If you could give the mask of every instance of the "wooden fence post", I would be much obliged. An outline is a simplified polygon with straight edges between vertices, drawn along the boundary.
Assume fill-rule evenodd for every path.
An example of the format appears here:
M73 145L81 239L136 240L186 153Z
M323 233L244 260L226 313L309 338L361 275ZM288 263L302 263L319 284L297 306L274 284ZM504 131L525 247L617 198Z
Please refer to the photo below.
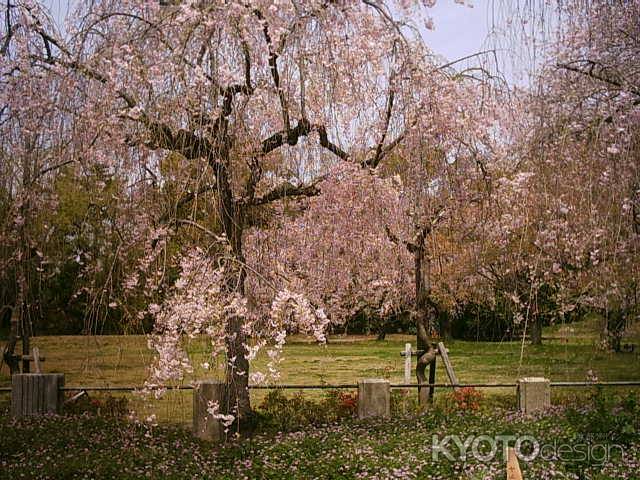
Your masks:
M28 373L26 374L13 374L12 379L11 402L11 413L13 417L21 417L31 415L36 415L60 413L60 408L63 402L63 393L61 389L64 385L64 374L56 374Z

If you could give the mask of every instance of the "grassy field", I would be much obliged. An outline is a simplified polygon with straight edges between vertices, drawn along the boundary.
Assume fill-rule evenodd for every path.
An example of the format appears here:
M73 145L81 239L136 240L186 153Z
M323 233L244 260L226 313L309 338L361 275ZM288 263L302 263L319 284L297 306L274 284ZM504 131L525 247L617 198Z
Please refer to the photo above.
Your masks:
M449 355L461 383L510 383L523 376L543 376L555 381L585 381L588 371L592 371L601 380L640 380L640 359L637 353L607 353L595 348L594 324L583 323L547 329L544 335L546 339L542 346L522 345L518 342L476 342L456 341L448 342ZM415 344L415 336L391 335L384 342L363 336L331 337L327 345L317 345L302 337L295 337L285 346L279 383L308 384L356 383L359 378L371 377L385 378L398 383L403 383L404 358L399 355L407 341ZM65 373L67 386L142 385L147 376L147 369L153 354L148 350L145 336L54 336L35 338L33 342L46 358L44 371ZM137 402L138 409L145 412L152 411L162 418L189 422L191 403L189 391L169 393L165 400L151 404ZM195 340L187 346L196 371L185 383L202 378L220 376L219 370L205 371L199 366L209 359L205 340ZM487 389L489 395L512 395L513 389ZM447 375L439 361L436 382L447 382ZM265 368L265 357L258 357L252 366L255 372ZM10 383L6 366L0 373L0 386L6 386ZM253 391L254 401L260 402L265 392Z

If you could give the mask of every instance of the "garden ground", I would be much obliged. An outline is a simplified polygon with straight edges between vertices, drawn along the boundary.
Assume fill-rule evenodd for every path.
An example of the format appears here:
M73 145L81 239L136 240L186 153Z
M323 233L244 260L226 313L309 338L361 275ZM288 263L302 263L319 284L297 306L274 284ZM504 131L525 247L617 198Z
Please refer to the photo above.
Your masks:
M525 479L579 479L604 480L637 478L640 461L639 409L637 395L614 400L602 392L591 391L589 402L555 407L544 415L525 417L510 410L483 403L478 410L469 409L456 402L441 402L423 415L396 415L392 420L362 421L350 419L311 426L292 432L270 432L218 447L195 440L185 428L88 415L62 416L12 421L5 415L0 416L0 478L69 479L153 478L264 479L414 479L505 479L505 467L500 436L529 436L541 447L538 456L521 464ZM470 446L464 459L454 441L445 442L445 435L457 435ZM473 454L473 440L482 435L497 441L497 449L491 453L491 440L482 440L477 450L484 459ZM534 442L523 443L522 454L533 455ZM434 458L434 434L436 446L444 446L451 458L442 453Z
M600 480L637 478L640 467L640 412L637 389L603 389L589 388L552 390L553 410L536 418L515 414L515 391L509 388L485 390L477 406L456 398L443 389L436 391L436 404L426 413L417 413L414 392L393 391L393 419L382 421L355 421L350 392L251 393L258 412L253 436L218 447L195 440L185 426L191 421L191 391L171 392L161 401L143 399L136 395L113 397L95 394L61 416L14 421L8 417L8 395L0 396L0 478L248 478L375 478L482 479L505 478L501 447L491 459L483 461L470 455L462 459L453 439L448 445L454 459L432 458L434 433L438 442L448 435L458 435L462 441L482 435L529 435L546 448L545 458L539 456L529 462L521 462L525 479L585 479ZM517 342L487 343L449 341L450 356L461 382L514 382L519 376L542 375L557 381L584 380L590 370L601 380L639 380L640 364L637 352L613 354L596 350L593 324L586 323L545 329L546 343L538 348L525 344L521 363L521 344ZM368 337L335 337L325 346L317 346L300 337L286 346L281 382L301 384L353 383L360 377L383 377L401 383L404 359L399 355L410 336L392 335L383 343ZM150 356L143 336L115 337L42 337L34 340L46 357L45 371L65 372L68 385L130 385L143 383ZM196 364L195 378L209 376L198 364L205 361L207 350L204 342L196 341L188 345ZM447 381L440 364L437 381ZM9 385L5 369L0 384ZM130 407L137 412L134 417L125 413ZM638 342L633 334L629 341Z

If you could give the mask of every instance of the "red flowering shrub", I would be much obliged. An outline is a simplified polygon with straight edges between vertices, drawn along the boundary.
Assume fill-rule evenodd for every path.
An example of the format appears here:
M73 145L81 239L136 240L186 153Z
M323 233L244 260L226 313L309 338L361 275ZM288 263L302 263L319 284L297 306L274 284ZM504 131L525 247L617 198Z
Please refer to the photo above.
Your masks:
M465 387L463 388L455 389L451 396L452 396L453 402L458 410L468 411L475 411L479 409L483 396L482 392L472 387Z
M357 408L357 393L343 392L338 393L338 399L342 408L350 412L355 412Z

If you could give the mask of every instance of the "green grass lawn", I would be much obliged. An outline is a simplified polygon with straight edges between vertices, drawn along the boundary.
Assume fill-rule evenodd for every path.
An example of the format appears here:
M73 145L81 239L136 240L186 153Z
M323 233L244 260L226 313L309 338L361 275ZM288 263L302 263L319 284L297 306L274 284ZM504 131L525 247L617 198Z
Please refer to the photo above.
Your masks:
M601 380L640 380L640 362L638 353L607 353L595 348L594 326L586 322L562 327L552 327L546 330L544 345L535 347L525 343L523 351L521 342L480 342L452 341L447 343L450 358L461 383L510 383L523 376L543 376L555 381L583 381L590 370ZM285 347L279 383L304 384L354 384L360 378L372 377L385 378L395 383L403 383L404 358L399 355L407 341L415 345L415 336L390 335L384 342L363 336L331 337L327 345L318 345L302 337L293 337ZM44 371L65 373L67 386L142 385L147 376L147 369L152 357L144 336L50 336L34 338L33 342L45 357ZM189 392L172 392L162 401L145 402L135 399L137 409L145 413L153 411L160 419L171 419L183 422L190 420L191 401ZM187 346L195 368L194 375L185 379L185 383L202 378L220 376L220 368L205 372L200 365L209 359L205 340L194 340ZM436 382L443 383L448 381L442 363L438 362ZM259 356L251 367L255 372L265 368L265 356ZM487 394L508 395L514 393L512 388L486 390ZM10 385L6 366L0 373L0 386ZM253 391L254 402L260 402L265 392ZM317 392L309 391L307 395L318 396ZM554 390L554 395L562 393Z

